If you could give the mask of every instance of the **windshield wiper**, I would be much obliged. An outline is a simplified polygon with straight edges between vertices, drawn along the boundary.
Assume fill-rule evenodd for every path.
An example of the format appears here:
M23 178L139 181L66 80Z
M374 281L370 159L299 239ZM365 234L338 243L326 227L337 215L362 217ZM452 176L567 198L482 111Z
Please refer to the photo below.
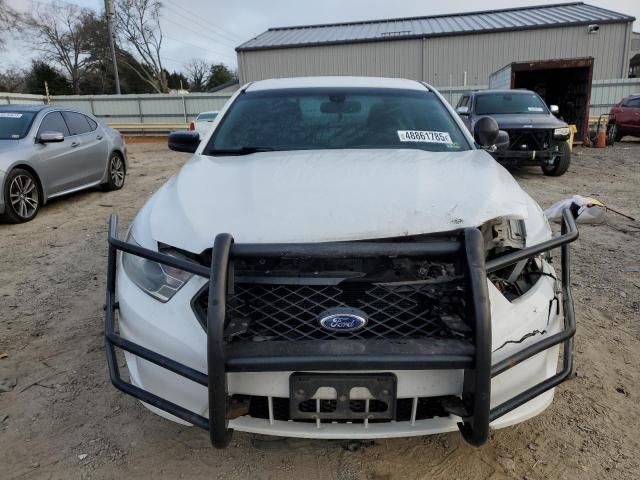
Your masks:
M254 153L263 152L274 151L275 149L271 147L263 146L242 146L242 147L231 149L212 149L208 150L207 154L212 155L246 155Z

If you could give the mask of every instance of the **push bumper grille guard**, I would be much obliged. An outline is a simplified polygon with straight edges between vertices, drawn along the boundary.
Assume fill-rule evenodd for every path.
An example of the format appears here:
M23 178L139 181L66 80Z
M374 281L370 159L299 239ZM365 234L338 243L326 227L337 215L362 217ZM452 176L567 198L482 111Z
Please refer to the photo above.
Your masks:
M480 230L473 228L465 229L459 241L445 241L418 243L388 243L368 242L297 244L234 244L230 234L218 234L214 243L210 268L190 261L166 255L119 240L117 216L111 215L108 236L108 265L105 316L105 345L111 381L116 388L144 402L209 431L212 444L217 448L226 448L232 436L227 417L227 371L260 371L331 370L339 360L340 370L431 369L465 369L461 402L450 406L447 411L463 419L458 425L466 441L477 446L486 442L491 422L563 382L572 373L572 341L575 331L575 320L570 285L569 258L569 243L577 239L578 233L572 213L567 208L563 212L561 235L537 245L511 253L485 263L483 239ZM449 349L447 345L420 346L386 353L378 346L358 354L341 351L328 355L312 350L294 348L283 354L280 348L266 350L262 356L252 356L247 350L234 356L228 353L223 336L225 324L225 301L228 290L233 281L233 259L250 257L359 258L397 255L436 258L455 258L463 255L466 261L470 324L474 331L473 349ZM207 323L207 361L209 375L205 374L121 337L115 330L116 294L116 267L118 250L192 273L210 280ZM491 324L487 274L558 247L561 249L564 326L562 331L530 345L497 363L491 365ZM120 374L115 351L117 347L208 388L209 418L200 415L123 380ZM562 343L564 348L562 369L556 374L497 406L490 408L491 378L545 350Z

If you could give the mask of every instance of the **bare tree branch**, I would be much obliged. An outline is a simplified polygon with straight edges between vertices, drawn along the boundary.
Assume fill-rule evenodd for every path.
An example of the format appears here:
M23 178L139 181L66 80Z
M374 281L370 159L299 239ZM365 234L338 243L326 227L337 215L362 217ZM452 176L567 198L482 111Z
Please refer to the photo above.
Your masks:
M190 89L193 91L205 91L207 75L210 67L206 61L202 59L193 59L185 66L190 85Z
M159 92L168 92L168 85L160 54L163 37L159 21L161 4L158 0L121 0L118 4L116 10L116 31L120 39L121 47L141 63L143 69L131 67L143 80Z
M19 14L9 6L7 5L5 0L0 0L0 50L3 50L5 46L5 34L13 30L16 30L19 26Z
M65 2L55 2L51 4L42 5L30 15L23 19L23 23L29 35L28 39L35 50L42 52L47 60L59 64L70 77L74 93L79 95L81 74L91 61L89 53L90 41L92 33L87 26L95 18L95 11Z

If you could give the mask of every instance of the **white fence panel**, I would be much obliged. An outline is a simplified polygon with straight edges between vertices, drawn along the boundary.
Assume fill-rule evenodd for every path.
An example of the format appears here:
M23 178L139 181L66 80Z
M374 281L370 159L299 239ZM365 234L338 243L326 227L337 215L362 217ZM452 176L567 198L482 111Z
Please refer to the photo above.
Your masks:
M108 123L186 123L193 120L202 111L220 110L231 97L231 93L192 93L187 95L159 94L106 95L56 96L49 97L52 104L68 107L92 114ZM598 115L609 112L610 107L622 98L633 93L640 93L640 79L612 79L594 81L592 87L590 115ZM0 104L37 104L46 103L46 97L38 95L0 93ZM439 87L439 91L451 105L455 106L462 94L470 91L487 89L486 85Z
M0 105L15 104L39 104L46 103L45 97L38 95L25 94L9 93L0 93Z
M593 81L592 86L590 115L599 115L608 113L611 107L623 98L632 94L640 94L640 78L634 78L632 79L619 79L599 80Z

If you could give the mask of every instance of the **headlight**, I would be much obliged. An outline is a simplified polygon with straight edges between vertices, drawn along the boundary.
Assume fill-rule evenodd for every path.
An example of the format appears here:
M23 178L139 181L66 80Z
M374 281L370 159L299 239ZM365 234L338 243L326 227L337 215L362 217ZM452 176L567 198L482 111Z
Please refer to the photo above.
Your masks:
M151 296L162 302L168 302L178 291L192 276L192 274L169 266L165 265L137 256L131 254L123 253L122 258L122 262L124 269L128 276L138 287ZM184 256L174 251L163 252L178 258L185 258ZM135 245L139 245L130 233L127 238L127 242Z
M570 131L569 127L562 127L554 130L554 136L559 137L568 137L570 133Z

